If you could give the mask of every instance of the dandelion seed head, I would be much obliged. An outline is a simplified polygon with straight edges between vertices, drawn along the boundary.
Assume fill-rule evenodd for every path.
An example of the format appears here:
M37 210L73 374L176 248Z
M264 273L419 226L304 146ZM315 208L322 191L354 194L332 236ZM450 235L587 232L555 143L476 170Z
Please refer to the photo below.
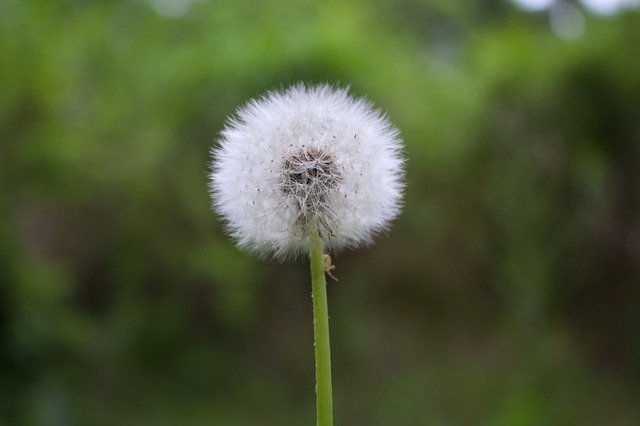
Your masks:
M309 252L308 234L313 228L319 232L327 249L332 251L369 244L400 212L403 184L402 142L398 130L366 100L352 98L346 89L334 88L328 85L310 86L299 84L283 91L274 91L240 108L222 131L217 144L212 150L210 185L214 208L223 219L227 231L240 247L260 255L282 259Z

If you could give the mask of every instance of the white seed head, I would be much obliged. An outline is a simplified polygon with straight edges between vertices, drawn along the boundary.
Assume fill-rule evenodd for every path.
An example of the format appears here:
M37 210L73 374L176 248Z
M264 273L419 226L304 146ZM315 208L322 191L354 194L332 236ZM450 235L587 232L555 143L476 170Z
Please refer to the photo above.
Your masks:
M403 186L403 171L402 142L397 129L366 100L350 98L346 89L338 89L325 85L308 87L300 84L283 91L275 91L240 108L222 131L218 146L213 148L210 187L214 208L223 219L227 230L240 247L261 255L270 255L281 259L309 252L308 232L317 228L327 249L332 251L371 243L374 236L387 227L400 211Z

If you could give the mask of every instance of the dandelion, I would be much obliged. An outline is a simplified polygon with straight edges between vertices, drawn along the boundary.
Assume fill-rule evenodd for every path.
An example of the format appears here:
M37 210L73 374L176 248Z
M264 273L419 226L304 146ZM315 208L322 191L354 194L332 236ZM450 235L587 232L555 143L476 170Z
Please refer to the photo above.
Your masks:
M402 190L402 171L401 142L398 132L381 113L372 108L369 102L349 97L347 91L326 86L308 87L297 85L283 92L274 92L241 108L222 132L218 147L213 150L213 164L211 176L211 189L215 208L224 221L229 233L241 247L262 256L272 256L281 259L309 252L308 233L315 227L328 251L336 252L345 247L355 247L370 243L375 235L386 228L399 213Z
M310 87L300 84L283 91L275 91L240 108L222 131L218 146L213 149L210 185L214 208L223 220L227 231L240 247L263 257L271 257L281 260L304 254L310 256L314 307L314 334L316 342L316 387L319 425L332 425L331 402L331 385L325 271L329 272L334 265L326 265L325 249L331 252L370 244L376 235L387 228L400 211L403 186L402 142L397 129L391 125L387 118L367 101L350 97L347 90L324 85Z

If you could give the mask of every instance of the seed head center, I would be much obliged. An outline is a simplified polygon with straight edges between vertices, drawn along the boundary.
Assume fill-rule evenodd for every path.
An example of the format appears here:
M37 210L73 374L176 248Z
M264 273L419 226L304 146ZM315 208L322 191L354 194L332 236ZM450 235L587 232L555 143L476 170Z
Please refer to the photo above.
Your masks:
M313 148L306 148L298 151L283 161L283 175L281 188L284 193L294 199L298 207L300 216L305 217L321 215L327 208L327 196L339 183L341 176L333 156L324 150Z

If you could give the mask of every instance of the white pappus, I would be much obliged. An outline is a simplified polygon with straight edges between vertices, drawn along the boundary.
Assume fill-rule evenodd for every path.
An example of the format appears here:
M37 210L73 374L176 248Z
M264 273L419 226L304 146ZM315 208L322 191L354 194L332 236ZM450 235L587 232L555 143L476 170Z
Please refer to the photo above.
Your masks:
M399 214L404 184L402 141L398 130L368 100L351 98L347 90L326 85L310 86L299 84L282 91L272 91L238 109L235 116L228 121L211 153L210 189L214 208L224 221L226 229L240 247L262 256L271 256L281 259L309 252L308 234L314 228L323 239L324 245L330 251L367 244Z

